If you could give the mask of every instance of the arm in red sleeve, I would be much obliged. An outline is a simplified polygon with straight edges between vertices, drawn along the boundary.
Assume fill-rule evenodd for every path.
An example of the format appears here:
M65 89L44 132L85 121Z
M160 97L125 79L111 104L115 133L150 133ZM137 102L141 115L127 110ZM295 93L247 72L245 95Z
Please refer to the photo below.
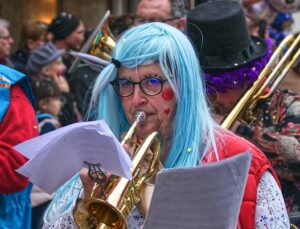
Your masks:
M13 148L16 145L22 142L38 135L38 131L36 121L35 113L33 107L20 86L16 85L11 88L10 100L10 104L8 109L0 125L0 193L11 193L20 191L27 186L28 182L27 178L14 171L25 163L27 159Z

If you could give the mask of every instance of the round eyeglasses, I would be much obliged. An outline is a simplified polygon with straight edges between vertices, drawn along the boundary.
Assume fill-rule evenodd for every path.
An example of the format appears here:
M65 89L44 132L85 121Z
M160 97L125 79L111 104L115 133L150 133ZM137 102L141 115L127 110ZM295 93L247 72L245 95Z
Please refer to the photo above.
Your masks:
M133 82L129 80L125 79L117 79L113 81L110 82L117 94L121 96L122 97L126 97L130 96L134 93L135 85L139 85L140 88L142 92L146 95L153 96L157 95L162 91L163 85L167 80L168 79L162 79L154 77L149 77L137 82Z

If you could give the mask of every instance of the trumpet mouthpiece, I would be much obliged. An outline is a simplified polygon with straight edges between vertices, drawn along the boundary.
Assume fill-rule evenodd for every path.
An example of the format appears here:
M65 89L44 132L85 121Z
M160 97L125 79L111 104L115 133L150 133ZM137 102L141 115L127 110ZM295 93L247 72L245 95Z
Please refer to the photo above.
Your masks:
M146 121L147 117L144 111L139 111L135 112L135 121L139 122L143 122Z

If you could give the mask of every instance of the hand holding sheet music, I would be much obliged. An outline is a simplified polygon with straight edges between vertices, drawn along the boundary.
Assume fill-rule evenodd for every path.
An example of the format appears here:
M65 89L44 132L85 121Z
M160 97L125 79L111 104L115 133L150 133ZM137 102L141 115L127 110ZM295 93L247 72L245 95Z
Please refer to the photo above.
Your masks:
M95 164L99 163L104 170L119 176L131 179L131 173L130 168L133 166L131 160L126 152L120 144L104 121L95 121L91 122L84 122L73 124L34 138L16 146L16 149L30 160L16 171L29 178L32 183L49 193L53 192L77 172L84 166L84 161Z

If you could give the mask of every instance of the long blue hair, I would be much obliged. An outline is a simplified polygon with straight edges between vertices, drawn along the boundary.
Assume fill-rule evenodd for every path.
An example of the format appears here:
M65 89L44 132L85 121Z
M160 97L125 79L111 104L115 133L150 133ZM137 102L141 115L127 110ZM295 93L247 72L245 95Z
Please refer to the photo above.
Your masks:
M205 94L204 86L197 57L191 44L185 35L180 31L166 24L156 22L154 23L148 23L131 29L125 32L119 40L113 53L113 57L121 62L121 67L133 69L143 65L154 63L158 63L174 91L177 101L176 113L173 121L171 125L173 125L169 154L164 166L168 168L181 167L193 167L199 165L201 160L209 150L213 149L217 156L215 137L215 124L210 114ZM118 68L112 63L102 70L95 83L93 90L90 108L90 115L106 121L116 136L119 136L129 128L129 124L124 113L119 96L115 92L109 82L112 81L118 77ZM71 210L78 196L81 185L79 175L77 174L60 188L45 213L43 219L45 224L54 220L59 216Z
M178 167L190 167L198 165L203 156L212 148L216 149L215 144L214 130L215 126L209 111L208 105L206 99L203 81L201 75L198 59L190 42L182 32L164 23L155 22L141 25L133 28L124 33L119 40L112 56L120 62L122 67L132 69L151 63L159 63L160 67L175 93L177 101L177 110L172 124L173 126L169 155L164 166L169 168ZM119 97L115 92L109 83L118 77L118 70L112 62L103 70L97 79L93 90L91 106L96 108L96 115L98 119L104 119L108 124L116 136L119 136L130 127L125 115Z

